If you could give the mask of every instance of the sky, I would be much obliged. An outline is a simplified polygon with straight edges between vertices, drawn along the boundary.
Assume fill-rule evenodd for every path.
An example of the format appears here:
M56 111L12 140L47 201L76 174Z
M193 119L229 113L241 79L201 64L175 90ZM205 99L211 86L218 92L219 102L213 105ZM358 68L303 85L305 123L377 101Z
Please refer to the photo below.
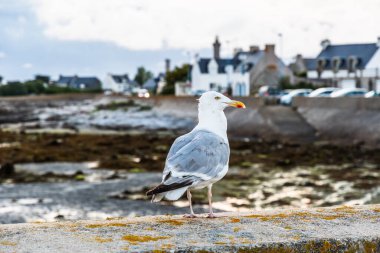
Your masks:
M68 75L98 76L102 80L107 73L128 73L133 77L138 66L144 66L156 74L163 71L165 58L171 59L172 65L179 65L193 60L196 53L202 57L211 57L211 45L217 34L222 44L222 57L231 57L233 48L247 49L251 45L257 45L263 48L265 44L275 43L277 54L288 61L298 53L308 57L315 57L321 49L320 41L327 38L334 44L353 43L374 43L380 35L380 0L202 0L0 0L0 74L6 80L21 80L32 79L36 73L50 75L54 80L59 74Z

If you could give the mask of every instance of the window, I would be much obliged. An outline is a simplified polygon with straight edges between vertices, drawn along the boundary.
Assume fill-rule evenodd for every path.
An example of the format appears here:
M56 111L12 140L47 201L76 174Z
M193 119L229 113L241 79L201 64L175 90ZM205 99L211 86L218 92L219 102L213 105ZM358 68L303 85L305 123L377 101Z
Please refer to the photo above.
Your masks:
M358 62L359 62L357 57L354 56L350 56L348 59L348 72L355 72L357 68Z
M342 63L342 61L340 57L334 57L332 61L332 68L334 73L337 73L338 72L340 67Z

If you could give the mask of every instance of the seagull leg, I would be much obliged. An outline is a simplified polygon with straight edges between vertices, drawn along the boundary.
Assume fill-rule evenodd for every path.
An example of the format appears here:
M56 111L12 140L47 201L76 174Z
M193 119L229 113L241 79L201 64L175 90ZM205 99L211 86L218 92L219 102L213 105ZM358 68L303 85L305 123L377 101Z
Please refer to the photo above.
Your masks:
M187 197L189 202L190 210L190 214L185 214L184 217L189 218L194 218L198 217L194 214L193 210L192 205L191 195L192 196L190 192L190 189L187 189Z
M216 217L213 212L212 207L212 185L211 183L208 187L208 193L209 209L209 213L207 217L210 218L216 218Z

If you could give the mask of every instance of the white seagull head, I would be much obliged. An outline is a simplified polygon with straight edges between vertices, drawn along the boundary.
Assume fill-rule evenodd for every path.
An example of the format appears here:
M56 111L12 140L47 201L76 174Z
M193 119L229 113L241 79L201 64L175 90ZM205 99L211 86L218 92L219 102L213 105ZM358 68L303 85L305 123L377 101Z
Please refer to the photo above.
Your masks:
M223 111L226 107L230 106L238 108L246 108L243 102L232 100L229 98L220 93L213 91L209 91L204 93L203 93L201 97L199 99L199 106L203 108L211 109L212 110L219 110Z

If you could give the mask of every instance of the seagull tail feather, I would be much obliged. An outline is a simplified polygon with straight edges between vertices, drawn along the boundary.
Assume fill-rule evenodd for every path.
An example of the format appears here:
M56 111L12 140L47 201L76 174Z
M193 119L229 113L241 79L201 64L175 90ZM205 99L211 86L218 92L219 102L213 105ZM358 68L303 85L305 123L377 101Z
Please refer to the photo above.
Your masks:
M147 191L146 195L148 196L157 195L163 193L164 193L182 188L189 186L193 183L193 180L189 179L185 180L181 180L180 182L177 182L170 184L161 183L161 184L148 191Z

